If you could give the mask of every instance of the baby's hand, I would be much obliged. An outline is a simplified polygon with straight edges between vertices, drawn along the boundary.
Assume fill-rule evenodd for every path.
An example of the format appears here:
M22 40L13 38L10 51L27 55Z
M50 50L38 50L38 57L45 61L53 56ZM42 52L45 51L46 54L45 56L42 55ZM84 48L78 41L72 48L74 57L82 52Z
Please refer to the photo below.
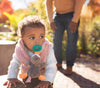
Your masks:
M42 81L39 83L40 84L35 87L36 88L48 88L48 87L50 83L49 81Z
M2 85L7 85L7 88L11 88L11 87L13 84L15 88L16 86L16 82L23 83L23 82L15 78L11 79L7 79L9 80L7 81Z

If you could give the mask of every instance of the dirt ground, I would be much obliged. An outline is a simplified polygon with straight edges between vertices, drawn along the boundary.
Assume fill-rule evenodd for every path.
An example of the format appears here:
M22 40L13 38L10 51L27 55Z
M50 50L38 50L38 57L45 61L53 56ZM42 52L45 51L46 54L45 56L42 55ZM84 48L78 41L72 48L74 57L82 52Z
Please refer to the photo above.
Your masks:
M74 73L70 76L66 76L62 74L62 73L58 71L54 80L54 84L53 88L100 88L100 59L93 59L90 57L82 57L84 58L79 58L77 59L73 68ZM2 86L3 83L6 79L6 75L2 76L0 76L0 88L6 88L6 86ZM66 68L66 64L64 62L63 64L63 68Z
M83 58L79 58L77 59L73 68L74 73L70 76L66 76L64 75L58 71L56 77L54 81L54 88L100 88L100 59L92 59L92 58L88 56L86 57L84 56ZM63 67L66 68L66 66L67 65L63 64Z

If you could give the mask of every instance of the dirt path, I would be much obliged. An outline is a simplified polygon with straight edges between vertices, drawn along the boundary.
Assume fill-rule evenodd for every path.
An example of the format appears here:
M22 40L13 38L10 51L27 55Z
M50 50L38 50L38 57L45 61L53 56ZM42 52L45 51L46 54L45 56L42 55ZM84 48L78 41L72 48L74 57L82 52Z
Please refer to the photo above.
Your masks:
M69 77L62 74L63 73L57 72L57 73L56 77L54 81L54 88L100 88L100 60L96 59L92 59L88 57L87 59L86 57L84 58L78 59L75 63L74 68L73 66L74 73L70 76ZM66 66L67 65L63 64L63 67L66 68Z
M60 72L58 71L54 80L54 88L100 88L100 59L92 59L88 57L89 58L84 57L86 58L83 58L76 60L74 67L73 66L74 73L70 76L69 77L64 75ZM3 84L3 83L6 79L6 74L5 76L1 76L0 79L0 88L7 88L1 85ZM66 68L66 66L67 65L63 64L63 67Z

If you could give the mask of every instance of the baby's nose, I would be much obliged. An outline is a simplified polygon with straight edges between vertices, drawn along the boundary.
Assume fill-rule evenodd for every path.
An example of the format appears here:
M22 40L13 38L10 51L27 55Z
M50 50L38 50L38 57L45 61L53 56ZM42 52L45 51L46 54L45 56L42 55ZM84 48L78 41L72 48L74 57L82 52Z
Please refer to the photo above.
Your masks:
M40 44L40 42L38 38L36 41L35 39L35 44L41 45Z

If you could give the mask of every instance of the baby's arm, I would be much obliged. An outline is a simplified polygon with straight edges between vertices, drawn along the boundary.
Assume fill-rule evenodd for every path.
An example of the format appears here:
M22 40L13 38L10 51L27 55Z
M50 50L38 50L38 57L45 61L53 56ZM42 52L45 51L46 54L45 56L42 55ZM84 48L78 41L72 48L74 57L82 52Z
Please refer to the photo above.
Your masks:
M50 48L49 54L47 60L46 66L46 70L45 75L46 77L45 81L50 81L48 82L52 83L56 74L57 70L56 64L57 62L55 57L54 52L52 48Z
M8 79L15 78L17 78L18 73L20 65L21 65L20 61L18 60L15 54L13 54L13 59L12 59L8 68Z
M21 81L17 79L18 71L19 71L20 63L15 54L13 54L13 59L12 59L8 68L8 79L7 77L8 81L4 83L7 84L7 88L11 88L11 85L14 85L16 88L16 82L20 82L23 83Z

